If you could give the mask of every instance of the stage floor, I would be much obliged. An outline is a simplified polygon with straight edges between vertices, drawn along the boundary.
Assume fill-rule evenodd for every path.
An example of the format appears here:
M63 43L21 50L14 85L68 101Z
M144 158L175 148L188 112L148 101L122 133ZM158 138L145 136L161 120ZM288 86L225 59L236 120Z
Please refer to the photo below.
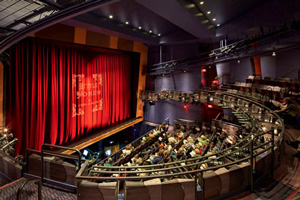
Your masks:
M104 129L99 132L92 134L73 143L71 144L65 146L68 147L80 150L85 148L95 143L108 137L125 129L138 123L143 121L143 118L135 118L126 121L114 126L110 127ZM74 151L70 150L66 150L61 152L69 155L74 153Z

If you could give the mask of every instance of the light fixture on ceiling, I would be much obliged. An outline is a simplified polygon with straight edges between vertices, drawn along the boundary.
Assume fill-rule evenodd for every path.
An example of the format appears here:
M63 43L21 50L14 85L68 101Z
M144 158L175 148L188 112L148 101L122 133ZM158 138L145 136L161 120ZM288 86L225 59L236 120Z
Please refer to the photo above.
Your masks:
M203 5L204 3L204 1L202 1L201 0L200 5Z
M211 19L214 21L216 21L216 18Z
M217 24L217 27L221 26L219 25L221 24Z
M152 33L152 30L149 30L149 33Z
M185 70L182 72L186 73L188 71Z
M215 59L218 59L218 56L216 56Z
M141 30L143 28L140 26L137 28Z
M211 11L207 11L208 16L210 13L211 15Z
M127 25L130 23L127 21L124 23Z
M109 19L113 19L113 15L109 15Z
M272 56L276 56L276 52L274 51L273 50Z
M158 32L158 36L161 36L160 32L159 34Z
M236 61L239 63L240 63L240 60Z

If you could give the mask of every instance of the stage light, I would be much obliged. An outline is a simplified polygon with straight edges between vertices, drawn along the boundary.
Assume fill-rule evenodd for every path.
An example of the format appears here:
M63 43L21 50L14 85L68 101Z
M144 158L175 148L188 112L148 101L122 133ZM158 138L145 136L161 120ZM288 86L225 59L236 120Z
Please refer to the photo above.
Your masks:
M200 5L203 5L204 3L204 1L202 1L201 0Z
M276 52L274 51L273 50L272 56L276 56Z
M204 72L208 71L205 69L200 70L203 72Z
M240 60L236 61L239 63L240 63Z
M141 25L140 27L139 25L138 29L142 29Z
M159 36L161 36L160 32L158 35Z
M149 33L152 33L152 30L150 30Z
M212 105L208 105L208 108L212 108L213 106Z
M217 24L217 27L221 26L219 25L221 24Z
M124 23L127 25L130 23L127 21Z
M8 132L8 129L6 128L4 128L4 132Z
M214 21L216 21L216 18L211 19Z
M109 19L113 19L113 15L109 15Z
M182 71L185 73L186 73L186 70Z
M210 13L211 15L211 11L207 11L208 16Z

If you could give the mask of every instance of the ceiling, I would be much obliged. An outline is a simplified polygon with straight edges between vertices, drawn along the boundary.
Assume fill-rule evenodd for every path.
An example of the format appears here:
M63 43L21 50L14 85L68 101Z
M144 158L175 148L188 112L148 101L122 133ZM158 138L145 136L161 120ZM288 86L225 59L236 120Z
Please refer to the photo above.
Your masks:
M152 45L195 42L206 43L213 43L218 44L219 40L226 38L227 39L233 41L239 40L254 34L262 30L266 32L271 28L278 27L291 21L300 19L300 0L114 0L109 3L103 4L87 12L78 14L74 14L64 18L64 23L76 26L80 26L97 31L107 33L142 42L148 45ZM18 0L14 1L0 1L0 39L4 39L8 36L28 27L49 16L61 13L65 10L77 5L82 5L87 2L91 2L96 0Z
M191 42L193 41L203 43L217 43L224 38L235 41L250 35L254 35L263 29L266 33L270 27L278 27L295 19L299 19L300 13L300 1L298 0L203 0L122 0L117 2L103 6L95 10L72 19L79 22L100 27L107 27L108 31L114 30L114 32L125 33L124 37L132 36L137 40L139 40L149 45L167 44ZM108 19L111 14L114 18L105 22L107 23L100 23L98 19L102 17ZM114 23L119 25L114 27Z

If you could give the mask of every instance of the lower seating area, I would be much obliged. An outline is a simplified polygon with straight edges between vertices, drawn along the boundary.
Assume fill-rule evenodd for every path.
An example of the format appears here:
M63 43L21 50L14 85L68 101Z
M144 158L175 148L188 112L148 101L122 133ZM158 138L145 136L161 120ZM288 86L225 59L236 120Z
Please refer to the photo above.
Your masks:
M142 199L207 199L224 196L253 187L254 182L267 175L280 163L280 152L282 139L284 131L284 126L279 116L269 108L257 101L251 100L239 95L224 91L206 92L206 103L212 102L226 109L230 109L235 120L231 122L226 120L213 120L209 125L204 123L200 129L198 125L196 131L186 131L185 127L176 126L176 130L171 128L167 129L164 135L160 138L158 143L153 145L155 156L162 156L159 149L166 149L172 140L175 144L166 155L169 159L162 159L163 162L153 163L147 157L139 163L134 161L135 154L130 162L110 166L99 163L89 168L86 162L76 176L79 183L79 194L89 195L86 186L105 188L116 196L125 196L127 200L137 198ZM138 159L142 152L147 151L147 146L145 150L139 149L136 159ZM88 197L78 196L82 199L88 199ZM111 184L117 187L112 189ZM104 195L100 190L99 195Z

